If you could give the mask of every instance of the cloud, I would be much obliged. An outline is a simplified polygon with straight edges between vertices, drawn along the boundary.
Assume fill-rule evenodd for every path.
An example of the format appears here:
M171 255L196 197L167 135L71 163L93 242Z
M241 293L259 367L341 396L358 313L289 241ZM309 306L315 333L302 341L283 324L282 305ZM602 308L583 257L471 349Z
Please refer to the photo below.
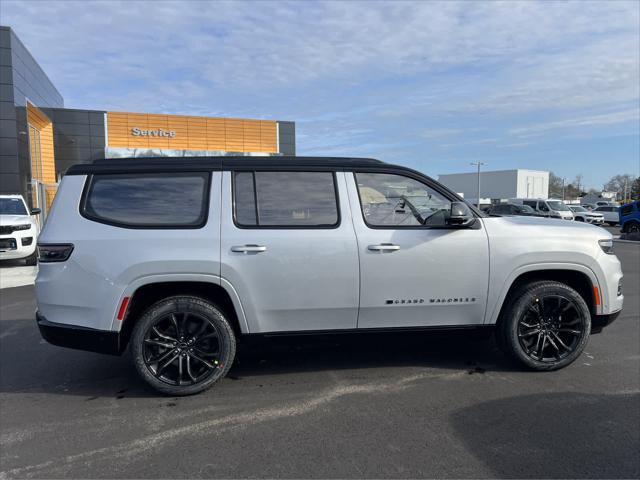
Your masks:
M605 132L600 136L628 133L628 120L614 121L614 112L632 112L640 100L640 5L637 1L593 2L497 1L493 2L445 1L413 2L316 1L198 2L20 1L2 0L2 23L12 26L64 96L68 107L296 120L299 152L378 155L402 163L428 164L425 159L438 154L438 143L446 140L452 158L469 158L481 147L485 158L500 157L515 135L532 137L519 150L527 150L537 166L536 154L552 163L555 154L584 166L584 154L567 146L549 151L559 132L569 129ZM621 162L637 163L637 143L627 142ZM596 123L580 123L579 119L593 117Z
M535 136L552 130L565 129L573 129L577 128L620 124L618 123L638 122L640 119L640 108L635 108L616 112L594 115L535 124L524 127L515 128L510 130L510 133L520 137Z

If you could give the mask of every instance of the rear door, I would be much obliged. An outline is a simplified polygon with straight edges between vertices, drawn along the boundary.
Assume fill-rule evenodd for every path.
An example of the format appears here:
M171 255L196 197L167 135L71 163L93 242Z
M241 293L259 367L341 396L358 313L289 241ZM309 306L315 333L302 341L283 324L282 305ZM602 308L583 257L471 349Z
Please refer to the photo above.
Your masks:
M358 172L347 176L352 212L359 245L361 294L358 328L466 325L483 324L487 295L489 264L488 239L482 222L478 219L472 228L447 228L446 223L452 200L431 186L418 179L391 173Z
M327 171L247 171L223 172L222 206L222 277L233 285L239 295L251 333L264 332L351 329L356 328L359 289L357 244L347 197L344 173Z

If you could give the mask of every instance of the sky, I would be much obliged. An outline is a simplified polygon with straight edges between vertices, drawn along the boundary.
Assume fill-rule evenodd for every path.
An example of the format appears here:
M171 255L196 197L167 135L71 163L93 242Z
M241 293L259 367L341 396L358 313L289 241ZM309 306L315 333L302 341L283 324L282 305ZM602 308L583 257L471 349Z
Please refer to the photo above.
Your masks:
M437 178L438 174L474 171L471 162L484 161L486 170L521 168L550 170L570 181L580 173L586 186L600 188L614 174L640 175L640 1L517 2L439 1L401 2L332 1L254 2L123 2L101 1L20 2L1 0L0 23L12 27L63 95L66 107L126 111L289 120L296 122L297 154L371 157L412 167Z

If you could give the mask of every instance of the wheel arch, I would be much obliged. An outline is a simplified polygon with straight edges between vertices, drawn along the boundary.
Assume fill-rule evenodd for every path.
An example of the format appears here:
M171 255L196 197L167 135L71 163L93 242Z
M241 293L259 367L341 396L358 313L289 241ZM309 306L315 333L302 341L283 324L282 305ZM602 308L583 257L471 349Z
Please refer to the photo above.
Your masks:
M583 298L589 307L591 314L598 314L602 301L600 297L600 304L597 304L594 292L594 286L598 289L599 295L602 295L600 285L594 272L586 266L575 264L542 264L538 265L529 265L514 271L508 280L492 313L486 324L497 324L511 294L523 285L535 281L550 280L564 283L575 289Z
M130 298L123 321L115 319L111 330L120 331L121 350L125 350L134 327L140 317L148 307L164 298L177 295L194 296L208 300L220 306L229 317L228 320L237 336L244 334L249 332L244 310L236 291L229 282L216 276L202 275L159 275L139 279L128 286L120 298Z

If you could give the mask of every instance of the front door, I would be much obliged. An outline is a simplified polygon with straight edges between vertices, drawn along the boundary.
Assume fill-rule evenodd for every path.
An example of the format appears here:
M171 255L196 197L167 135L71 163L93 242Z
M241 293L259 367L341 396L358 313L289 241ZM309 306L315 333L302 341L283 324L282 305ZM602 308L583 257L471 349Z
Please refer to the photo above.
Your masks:
M357 322L359 286L357 242L351 221L344 172L264 171L223 172L222 259L221 276L233 285L241 300L251 333L266 332L354 329Z
M473 226L466 228L446 227L451 201L444 193L420 180L397 174L360 172L346 175L359 247L361 292L358 328L473 325L483 323L486 305L489 269L488 239L481 221L477 219Z

